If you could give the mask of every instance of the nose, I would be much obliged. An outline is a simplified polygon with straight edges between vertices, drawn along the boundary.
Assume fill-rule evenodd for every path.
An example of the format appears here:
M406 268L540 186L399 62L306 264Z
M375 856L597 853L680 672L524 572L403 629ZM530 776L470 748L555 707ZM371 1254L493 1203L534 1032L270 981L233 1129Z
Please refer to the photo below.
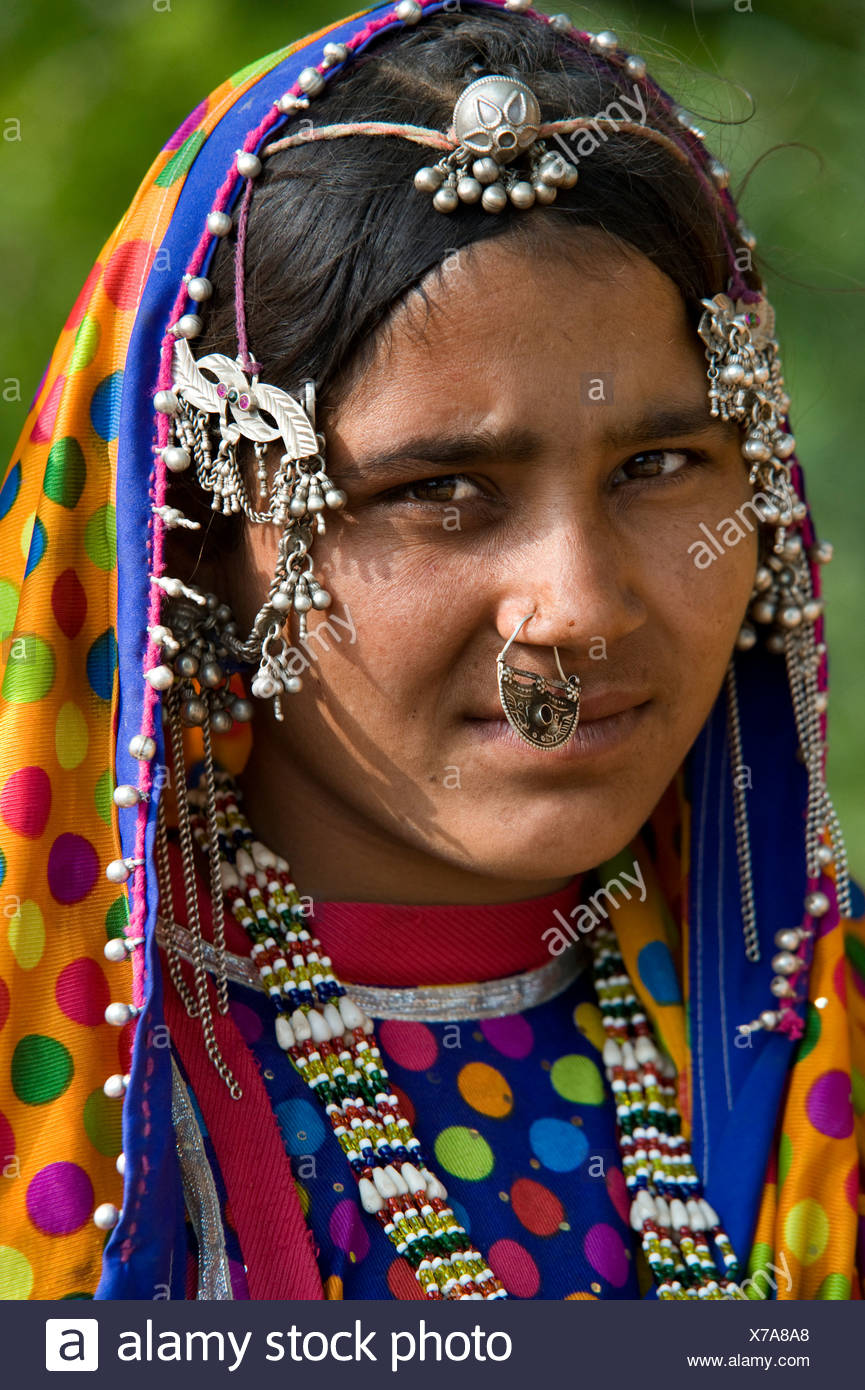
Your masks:
M532 615L515 636L513 643L564 649L575 659L591 659L624 640L646 622L647 612L627 552L599 521L590 527L561 521L520 545L518 555L511 555L507 573L502 580L496 621L498 632L506 642L522 619Z

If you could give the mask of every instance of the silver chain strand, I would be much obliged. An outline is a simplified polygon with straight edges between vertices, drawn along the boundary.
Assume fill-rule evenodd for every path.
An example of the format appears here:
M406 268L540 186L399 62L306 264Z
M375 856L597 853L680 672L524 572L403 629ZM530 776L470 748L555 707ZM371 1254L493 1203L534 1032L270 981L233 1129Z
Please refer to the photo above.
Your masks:
M824 780L823 761L825 746L822 739L818 704L817 669L819 660L813 629L810 625L803 631L798 629L788 634L785 640L785 658L798 734L808 776L808 815L806 835L807 873L809 878L820 877L821 867L818 857L821 829L828 829L835 865L835 882L839 913L844 918L852 917L852 907L846 846L837 813Z
M734 660L730 660L726 675L727 713L728 735L731 755L734 808L734 819L746 959L757 964L761 959L754 892L748 816L745 791L736 773L743 763L740 719Z
M218 838L215 777L211 730L210 707L212 691L203 692L208 708L208 714L201 727L204 753L205 783L205 807L208 831L207 840L209 862L213 928L213 942L216 952L217 963L216 982L219 1014L226 1015L229 1009L225 931L224 904Z
M175 776L178 825L186 900L188 925L193 934L195 987L199 1005L199 1015L207 1052L217 1072L225 1082L232 1097L238 1100L243 1095L242 1088L224 1059L215 1036L203 949L193 848L194 844L187 798L182 728L178 694L173 686L166 693L166 705Z
M177 927L171 882L164 797L160 796L157 803L155 841L155 853L161 914L165 918L167 926L165 941L170 976L189 1016L194 1019L199 1016L198 1004L190 992L182 973L180 962L181 953L175 933ZM190 960L194 962L194 955L190 954Z

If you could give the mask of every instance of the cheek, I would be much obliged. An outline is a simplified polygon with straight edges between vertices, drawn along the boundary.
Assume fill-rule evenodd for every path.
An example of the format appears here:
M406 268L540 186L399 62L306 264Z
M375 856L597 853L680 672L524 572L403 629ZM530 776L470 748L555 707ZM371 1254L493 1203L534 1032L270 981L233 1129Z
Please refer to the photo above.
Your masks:
M332 665L334 682L341 684L345 703L365 707L364 720L375 719L374 709L394 704L414 705L454 659L463 625L470 632L472 617L466 595L466 576L458 565L448 564L433 544L404 544L397 535L375 538L352 535L347 541L335 536L316 564L318 574L332 596L332 605L321 618L348 617L357 632L356 643L340 648L340 660ZM325 658L321 663L326 685L332 675Z

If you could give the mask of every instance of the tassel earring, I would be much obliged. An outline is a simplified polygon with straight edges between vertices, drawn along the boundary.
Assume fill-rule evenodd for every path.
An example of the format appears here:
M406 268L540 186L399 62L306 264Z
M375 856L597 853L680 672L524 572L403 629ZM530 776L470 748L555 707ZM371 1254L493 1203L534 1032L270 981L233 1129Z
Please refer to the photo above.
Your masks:
M818 687L818 673L824 649L816 641L816 625L824 607L814 591L809 560L821 564L831 558L831 547L817 545L808 552L797 529L807 516L807 508L797 493L791 472L796 440L784 428L789 399L785 392L774 328L774 313L764 297L753 295L748 303L722 294L702 301L705 310L698 331L705 344L708 366L710 414L744 426L743 454L755 492L750 504L760 524L761 555L746 616L735 645L740 652L754 648L763 629L767 650L784 656L800 748L808 779L805 849L807 879L814 882L833 861L838 908L842 916L851 915L850 887L846 851L839 821L824 780L825 752L821 719L827 699ZM765 1012L744 1029L797 1027L792 1008L797 1001L796 978L806 967L815 929L809 919L825 915L831 903L825 893L817 889L805 895L803 924L777 932L771 989L779 1007ZM734 774L734 813L745 951L748 960L760 961L746 797L734 772L743 762L734 661L730 662L726 680L729 743Z

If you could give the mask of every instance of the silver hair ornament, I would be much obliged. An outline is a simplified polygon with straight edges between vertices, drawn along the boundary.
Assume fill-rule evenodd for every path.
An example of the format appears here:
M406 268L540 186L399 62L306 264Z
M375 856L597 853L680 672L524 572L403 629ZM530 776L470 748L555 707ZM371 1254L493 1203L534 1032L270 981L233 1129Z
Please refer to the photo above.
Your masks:
M460 203L479 203L488 212L499 213L510 203L519 209L554 202L559 187L571 188L579 178L574 164L551 150L538 136L542 113L536 96L524 82L501 74L478 77L462 91L453 109L452 130L457 146L434 165L421 168L415 176L415 188L433 194L433 206L442 213L453 212Z

